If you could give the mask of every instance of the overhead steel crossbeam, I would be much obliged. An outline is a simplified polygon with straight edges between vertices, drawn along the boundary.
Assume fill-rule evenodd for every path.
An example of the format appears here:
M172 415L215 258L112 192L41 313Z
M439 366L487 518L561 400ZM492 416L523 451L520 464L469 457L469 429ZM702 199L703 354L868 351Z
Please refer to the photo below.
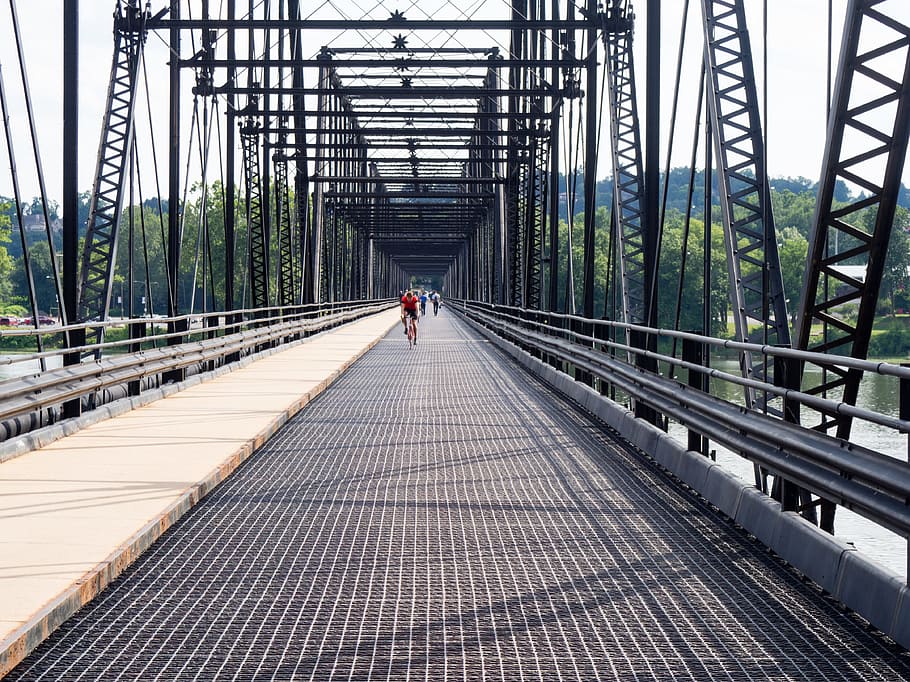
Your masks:
M233 21L222 19L200 20L184 19L176 22L165 18L159 18L150 24L150 30L170 29L175 24L184 29L203 29L226 30L230 29L259 30L283 28L319 31L358 30L405 30L409 31L428 30L432 32L445 31L477 31L481 32L511 30L538 31L554 28L565 30L581 30L590 27L591 21L587 19L565 20L548 20L510 19L500 20L474 19L466 20L393 18L379 19L313 19L289 20L244 19ZM366 48L353 48L349 50L333 49L334 54L357 52L367 52ZM466 48L449 48L448 53L464 53ZM431 48L431 53L446 53L445 48ZM408 48L413 52L421 52L419 48ZM483 53L488 50L483 48L476 51ZM373 51L385 51L380 47Z
M320 66L320 58L293 60L283 60L264 56L260 59L213 59L197 57L177 61L181 67L202 68L271 68L316 67ZM409 49L406 53L389 51L383 53L393 55L393 58L347 59L342 64L348 68L375 67L386 67L393 66L400 69L409 69L421 67L437 67L440 63L439 58L429 58L421 59L410 56L415 52ZM529 67L546 66L550 67L583 68L585 61L566 56L559 59L500 59L500 65L506 68L514 66ZM452 68L478 67L487 61L486 56L470 59L461 59L445 58L445 66Z
M133 140L135 103L143 48L146 39L149 14L134 1L119 7L114 16L114 52L107 106L102 131L102 136L90 204L88 223L81 260L77 321L104 320L108 313L113 280L113 269L121 215L123 210L125 186Z
M722 185L721 204L730 281L730 289L737 339L773 345L790 345L790 333L764 157L764 146L759 114L751 49L742 0L702 0L706 46L710 110ZM745 376L763 380L770 379L771 368L745 354L742 368ZM746 387L746 405L751 408L763 400Z
M202 50L188 56L175 49L171 70L192 69L206 86L196 94L226 100L229 121L241 121L259 136L241 135L247 182L255 178L255 158L281 160L259 168L261 218L253 211L248 218L249 252L265 259L273 253L278 265L251 261L243 291L263 289L251 281L263 274L276 302L285 300L286 275L306 280L293 286L303 301L334 300L396 290L419 273L403 249L421 252L420 267L445 270L445 279L467 285L475 295L541 307L548 273L544 251L556 242L549 203L558 204L554 178L558 171L558 155L552 153L564 101L583 97L580 74L597 70L596 48L579 55L577 33L583 31L587 46L599 31L630 30L631 17L621 27L589 0L582 11L561 0L509 0L506 6L462 8L453 3L431 12L416 3L403 10L379 3L367 9L335 3L313 7L296 0L249 3L230 0L225 4L204 3L200 13L174 11L151 19L150 31L202 33ZM382 239L383 230L404 226L414 233L412 241ZM300 223L300 268L290 242L295 221ZM298 212L292 216L289 202L291 173ZM226 216L225 233L244 232ZM233 174L228 170L226 196L234 197ZM594 106L588 106L586 135L591 134ZM462 239L462 249L453 251L449 239ZM585 197L594 211L593 188ZM469 261L452 262L453 252ZM247 46L238 58L236 45Z
M848 5L817 204L809 246L809 257L798 323L797 344L802 349L866 358L880 289L886 267L885 254L890 240L910 132L910 26L880 11L889 4L881 0L852 0ZM804 391L838 399L855 406L863 372L831 369L817 386L804 387ZM837 436L846 440L850 437L851 417L841 414L827 414L815 428L825 431L836 429ZM845 203L835 201L835 188L840 181L859 186L858 196ZM865 276L853 276L847 266L861 266ZM813 335L820 326L826 328L822 338L815 341ZM844 312L857 305L855 320Z

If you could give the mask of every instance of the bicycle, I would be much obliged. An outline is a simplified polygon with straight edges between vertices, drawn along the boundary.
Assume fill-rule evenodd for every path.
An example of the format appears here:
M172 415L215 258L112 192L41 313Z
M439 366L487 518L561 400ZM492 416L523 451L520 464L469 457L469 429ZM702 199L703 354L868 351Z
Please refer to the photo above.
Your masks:
M408 319L407 324L406 331L409 344L409 347L413 348L417 342L417 319L412 317Z

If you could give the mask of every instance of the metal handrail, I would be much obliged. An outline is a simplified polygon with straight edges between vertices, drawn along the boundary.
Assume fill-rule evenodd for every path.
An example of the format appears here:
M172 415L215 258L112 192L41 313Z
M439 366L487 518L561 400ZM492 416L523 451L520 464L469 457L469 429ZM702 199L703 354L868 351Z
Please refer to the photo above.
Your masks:
M495 306L497 319L508 319L523 327L532 326L542 330L556 330L559 335L573 338L576 343L587 343L649 358L702 374L710 378L768 393L795 402L823 413L847 415L896 430L902 433L910 433L910 422L842 402L825 398L812 394L725 372L661 353L581 333L568 328L557 327L514 315L500 313L503 309L520 310L505 306ZM910 368L883 362L869 361L766 345L727 341L685 332L670 332L666 330L599 320L590 320L576 316L553 313L553 317L564 318L596 325L603 324L703 343L727 349L761 353L769 357L789 358L826 368L840 367L865 371L910 381ZM552 314L538 311L525 311L548 316Z
M650 373L599 350L599 345L641 354L642 350L513 315L514 308L464 302L451 307L510 342L567 364L612 385L671 418L725 446L749 460L825 499L830 499L905 537L910 536L910 465L886 455L718 398L656 373ZM761 382L707 370L714 378L729 378L735 383L750 382L754 387L791 399L849 413L902 432L910 432L910 422ZM860 360L867 372L885 368L884 374L905 377L902 367ZM824 364L840 364L840 358L796 351L796 357ZM654 352L651 357L681 365L683 361ZM552 314L563 319L569 317L587 323L598 322L578 317ZM776 354L787 349L758 346ZM708 342L703 336L686 334L690 339ZM697 364L685 363L686 368L706 370ZM519 311L525 315L532 313L549 316L547 312ZM654 329L638 327L650 333L660 333Z
M126 349L139 343L179 340L189 336L207 335L214 333L227 333L252 325L262 326L277 321L309 319L312 315L326 315L335 310L347 310L376 305L376 300L317 304L257 309L253 308L228 311L189 314L170 317L146 317L86 322L75 324L23 329L0 329L0 338L23 336L52 335L81 330L90 336L89 332L97 329L128 328L132 325L173 326L177 331L151 334L136 338L126 338L114 341L90 343L77 346L16 355L0 359L0 365L8 365L75 353L85 354ZM216 319L225 318L224 322L214 325L205 324L197 329L190 328L190 321ZM181 323L186 323L187 329L179 330Z
M232 359L240 359L264 347L272 347L286 339L310 335L392 307L397 301L362 301L306 306L306 311L289 317L285 308L227 312L228 317L252 313L260 317L238 322L226 322L217 326L203 327L191 334L203 338L90 360L0 382L0 424L26 414L58 409L63 403L98 395L101 391L151 377L161 377L169 373L203 363L228 364ZM150 341L154 336L108 343L94 344L29 355L30 357L92 352L99 349ZM155 323L174 322L191 316L155 319ZM163 339L187 336L187 332L156 335ZM83 329L98 323L69 326ZM209 317L226 315L213 312ZM146 317L137 322L149 322Z
M795 349L786 347L751 343L706 336L691 332L679 331L666 328L656 328L610 320L594 319L552 311L533 310L497 304L450 299L450 305L457 303L464 311L468 307L480 310L486 309L500 314L504 311L513 311L512 318L526 323L530 321L524 315L534 315L597 327L634 331L662 337L694 341L720 349L763 354L768 357L778 357L795 359L822 367L840 367L902 378L910 379L910 368L890 363ZM570 328L553 327L563 334L577 334ZM607 338L589 337L599 344L608 344ZM642 354L647 352L643 349L623 346L632 352ZM668 362L678 365L682 362L675 358L667 358Z

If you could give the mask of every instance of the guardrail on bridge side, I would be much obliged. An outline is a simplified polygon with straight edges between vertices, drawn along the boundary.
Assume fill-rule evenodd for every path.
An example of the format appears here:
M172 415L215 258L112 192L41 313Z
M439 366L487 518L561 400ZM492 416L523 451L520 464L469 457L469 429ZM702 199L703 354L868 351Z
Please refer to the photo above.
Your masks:
M783 413L799 406L826 414L839 412L892 429L897 437L910 433L910 422L808 393L726 373L674 355L680 341L765 356L770 361L814 364L838 371L874 372L910 386L910 369L895 365L724 340L694 334L513 307L450 299L449 305L506 352L601 419L831 594L905 647L910 648L910 588L900 576L861 555L854 547L815 527L809 504L785 505L780 485L774 497L732 475L695 448L688 449L664 432L669 418L691 429L690 447L704 435L752 462L764 473L850 509L905 538L910 537L910 464L887 455L790 422L770 410L749 409L692 386L708 387L710 383L690 381L698 375L740 386L747 385L783 402ZM648 335L672 349L670 353L648 350ZM684 383L675 378L675 369L686 369L690 380ZM617 402L625 399L644 410L633 412Z

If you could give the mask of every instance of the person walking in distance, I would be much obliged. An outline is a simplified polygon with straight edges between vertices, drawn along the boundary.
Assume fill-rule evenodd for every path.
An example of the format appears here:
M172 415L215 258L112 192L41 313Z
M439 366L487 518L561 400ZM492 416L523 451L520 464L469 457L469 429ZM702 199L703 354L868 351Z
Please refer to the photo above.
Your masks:
M426 290L421 290L420 296L419 298L420 302L420 306L421 316L426 316L426 308L428 299L428 295Z
M434 316L437 316L440 304L440 296L438 292L434 290L430 297L433 304L433 308Z

